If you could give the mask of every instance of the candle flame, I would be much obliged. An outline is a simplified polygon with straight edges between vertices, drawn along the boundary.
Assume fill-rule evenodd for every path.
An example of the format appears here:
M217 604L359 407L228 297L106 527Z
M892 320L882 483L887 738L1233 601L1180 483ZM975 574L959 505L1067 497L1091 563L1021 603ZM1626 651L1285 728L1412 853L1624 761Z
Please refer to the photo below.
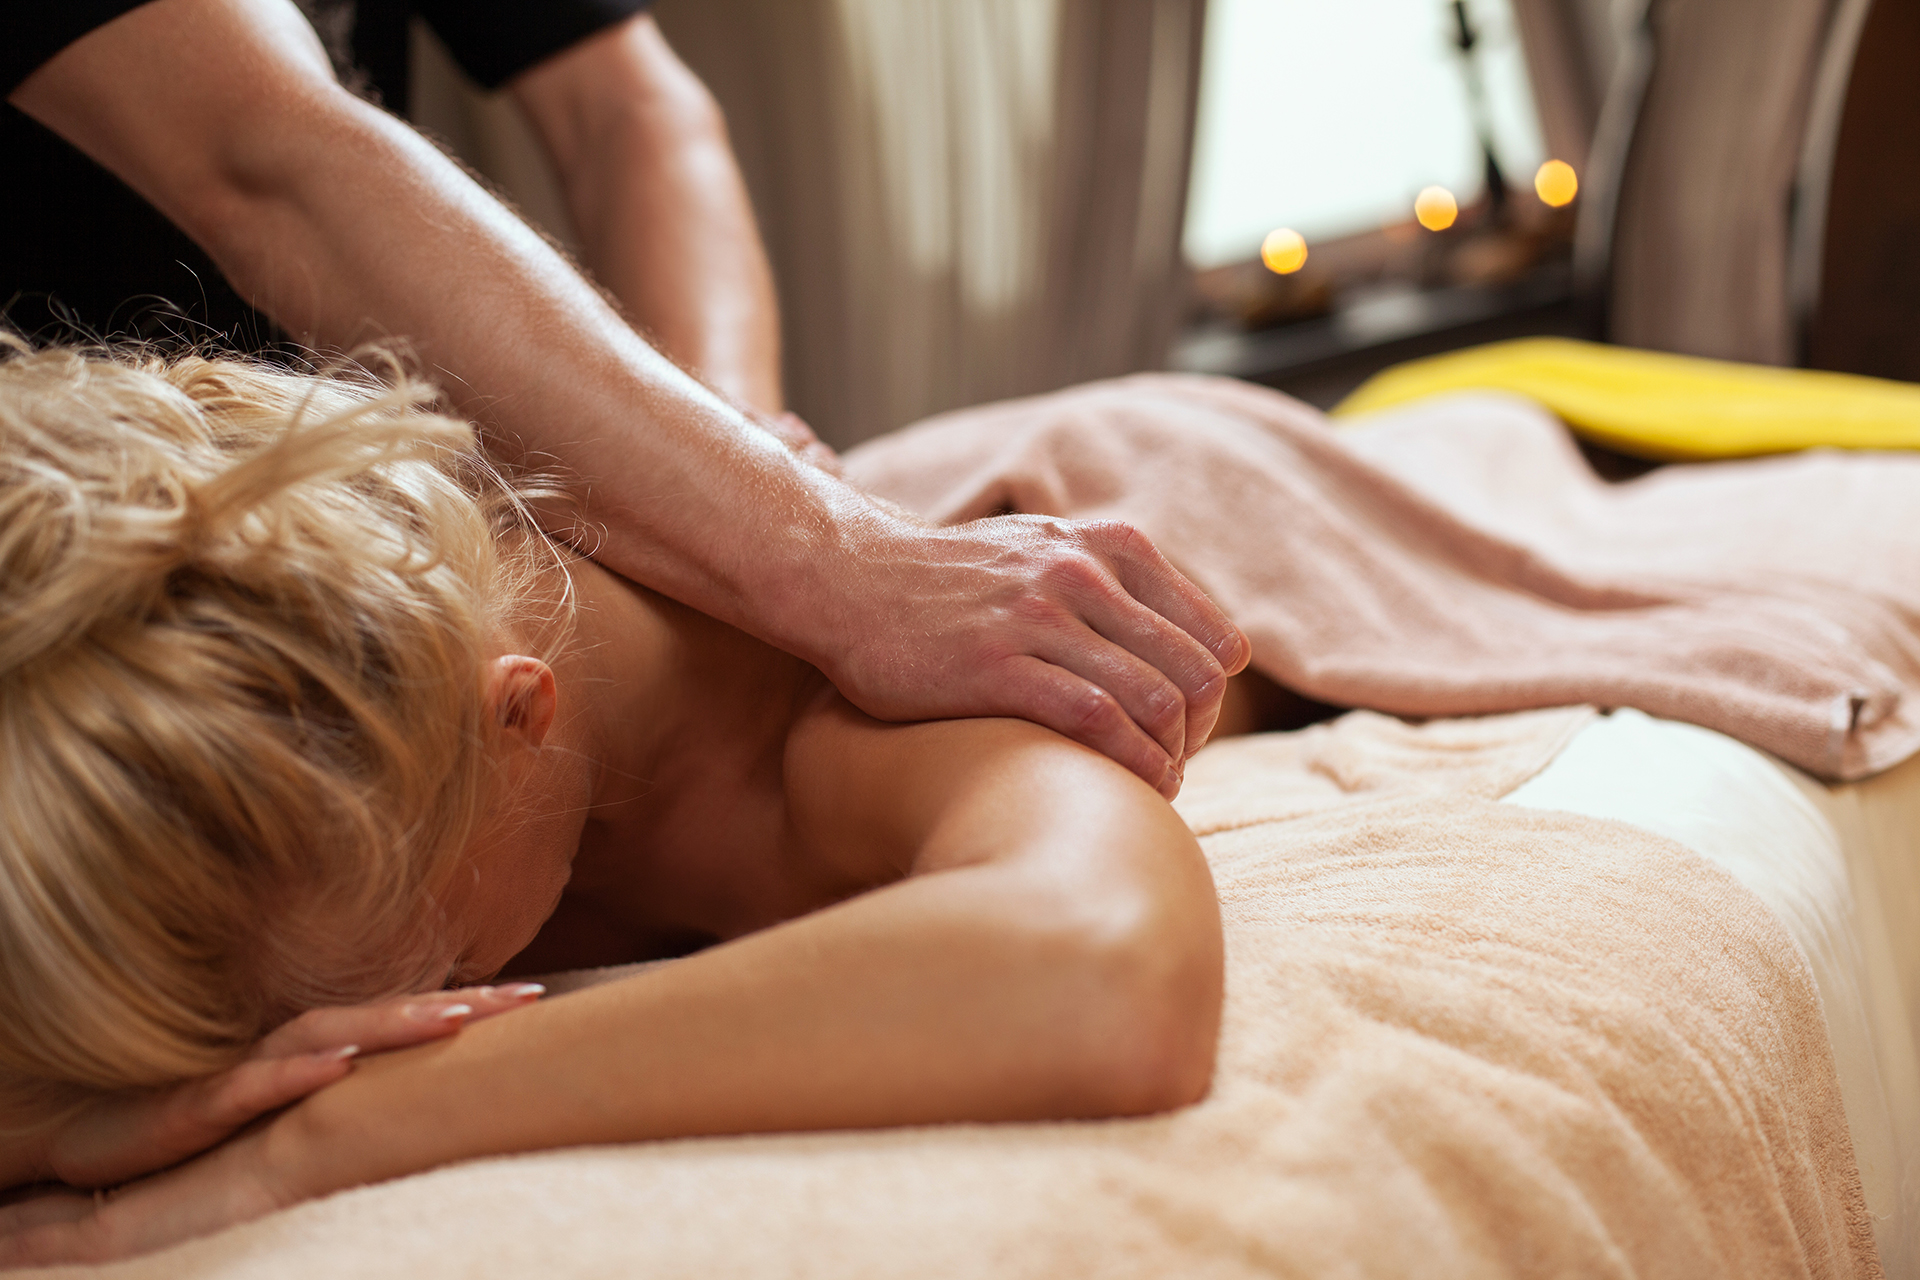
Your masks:
M1571 203L1578 191L1578 179L1575 171L1568 163L1551 158L1539 167L1534 180L1535 191L1545 204L1557 208Z
M1299 271L1308 259L1308 247L1304 238L1298 233L1286 227L1272 230L1264 239L1261 248L1261 259L1268 269L1277 274L1286 275Z
M1442 231L1452 226L1458 215L1458 202L1451 192L1441 186L1429 186L1420 192L1415 201L1414 208L1416 218L1420 225L1431 231Z

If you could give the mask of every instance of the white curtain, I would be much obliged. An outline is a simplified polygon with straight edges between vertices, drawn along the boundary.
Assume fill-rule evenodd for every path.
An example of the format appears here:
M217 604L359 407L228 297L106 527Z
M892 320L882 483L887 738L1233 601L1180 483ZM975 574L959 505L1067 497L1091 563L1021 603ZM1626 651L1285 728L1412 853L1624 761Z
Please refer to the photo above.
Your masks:
M1187 289L1180 249L1205 0L662 0L655 12L669 41L721 100L774 264L783 309L788 399L826 439L842 447L936 411L1160 365L1179 321ZM565 217L513 108L467 91L430 43L417 41L414 114L564 241Z

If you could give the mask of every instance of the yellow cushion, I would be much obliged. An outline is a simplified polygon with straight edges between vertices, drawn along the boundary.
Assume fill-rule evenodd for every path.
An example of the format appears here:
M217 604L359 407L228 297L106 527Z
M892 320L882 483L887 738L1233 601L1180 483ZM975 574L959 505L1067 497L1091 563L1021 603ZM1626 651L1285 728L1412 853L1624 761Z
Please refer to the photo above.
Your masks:
M1703 459L1795 451L1820 446L1860 449L1920 449L1920 385L1838 373L1742 364L1615 347L1558 338L1529 338L1496 343L1404 363L1376 374L1334 409L1338 416L1353 416L1450 391L1496 389L1526 396L1550 408L1580 434L1621 452L1662 460Z

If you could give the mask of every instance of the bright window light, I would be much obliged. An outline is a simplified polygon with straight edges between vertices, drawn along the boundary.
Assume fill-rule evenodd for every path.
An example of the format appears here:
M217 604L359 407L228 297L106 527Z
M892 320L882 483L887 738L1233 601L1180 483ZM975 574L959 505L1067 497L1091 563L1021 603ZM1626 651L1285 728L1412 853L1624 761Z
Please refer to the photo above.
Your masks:
M1264 237L1276 227L1292 228L1312 242L1407 220L1422 189L1442 186L1469 203L1483 191L1482 165L1447 0L1210 0L1185 245L1189 258L1201 269L1257 257ZM1498 155L1512 191L1522 194L1545 155L1509 0L1470 0Z

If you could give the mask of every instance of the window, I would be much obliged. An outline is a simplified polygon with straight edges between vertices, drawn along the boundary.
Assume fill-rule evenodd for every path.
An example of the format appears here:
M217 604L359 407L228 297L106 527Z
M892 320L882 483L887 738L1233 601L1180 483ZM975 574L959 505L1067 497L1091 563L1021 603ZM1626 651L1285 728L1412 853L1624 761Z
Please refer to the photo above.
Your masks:
M1408 221L1417 193L1429 186L1445 187L1465 206L1482 194L1482 163L1450 0L1210 0L1185 242L1190 260L1201 270L1255 258L1267 232L1286 226L1314 243ZM1481 36L1477 51L1497 157L1517 194L1526 194L1545 155L1509 0L1469 0L1468 17Z

